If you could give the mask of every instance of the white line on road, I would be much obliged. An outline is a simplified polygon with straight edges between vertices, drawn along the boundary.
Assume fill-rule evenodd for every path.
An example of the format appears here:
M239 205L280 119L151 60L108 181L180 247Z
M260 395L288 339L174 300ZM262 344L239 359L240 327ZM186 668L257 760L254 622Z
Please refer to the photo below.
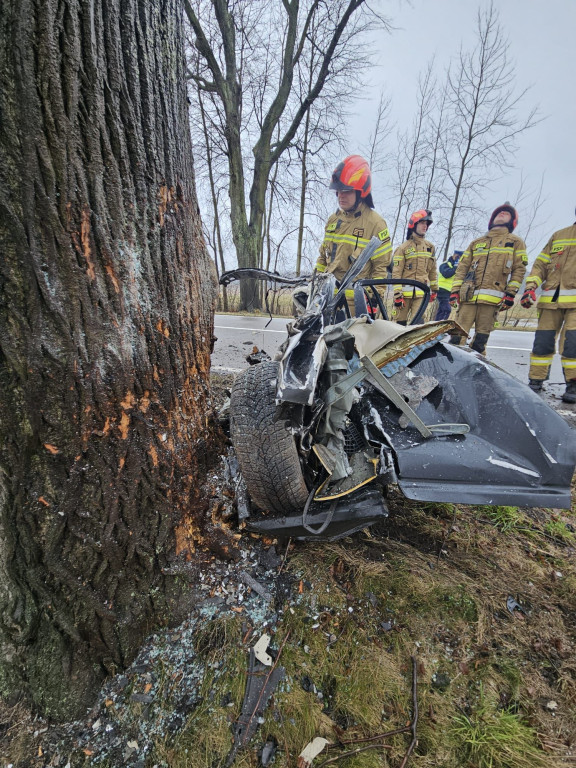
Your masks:
M260 328L256 329L228 326L215 325L214 328L216 329L240 331L251 333L255 333L266 332L280 334L285 334L287 330L279 330ZM498 349L512 351L525 351L530 352L532 348L507 347L488 344L487 349Z
M493 345L488 344L487 347L489 349L499 349L503 350L520 351L525 351L530 352L532 348L505 347Z
M237 368L222 366L211 366L212 371L228 373L237 373L241 372L246 369L241 368Z
M249 333L254 333L267 332L279 334L286 334L286 329L278 330L262 328L246 328L227 326L223 326L215 325L214 328L217 329L231 330L248 332Z

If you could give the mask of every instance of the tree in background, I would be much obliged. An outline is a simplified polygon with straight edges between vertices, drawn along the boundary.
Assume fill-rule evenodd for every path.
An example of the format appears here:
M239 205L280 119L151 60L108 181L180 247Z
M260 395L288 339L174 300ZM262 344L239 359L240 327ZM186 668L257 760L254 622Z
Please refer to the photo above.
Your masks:
M486 190L513 166L517 137L537 123L537 109L524 109L528 89L520 90L515 86L515 71L507 56L509 44L495 9L492 5L478 12L475 44L471 50L462 48L443 76L437 72L434 60L427 65L419 79L412 125L408 131L398 131L394 143L382 141L381 156L395 158L385 193L393 208L391 227L397 242L402 239L404 225L412 209L424 207L433 209L435 221L433 237L439 253L445 260L455 247L464 246L471 235L484 228L488 210L493 210L494 202L486 200Z
M447 97L449 118L442 145L447 197L450 202L449 218L444 248L444 260L449 255L457 218L464 211L472 209L481 189L506 168L510 167L515 150L517 137L536 124L536 108L532 109L524 116L518 111L528 90L519 91L515 85L514 69L507 56L508 41L503 33L498 14L492 4L485 10L479 10L477 20L477 44L470 53L461 49L457 63L450 68L447 75Z
M211 126L216 141L227 160L231 231L239 267L258 266L262 259L267 211L266 202L274 169L284 154L299 144L301 159L310 157L309 143L305 143L307 115L323 93L334 95L328 89L338 83L340 116L344 121L348 96L366 58L359 41L371 22L381 21L363 0L333 0L329 3L319 0L284 0L277 2L230 3L225 0L184 0L199 57L196 66L190 67L190 75L211 108ZM253 281L244 281L241 287L241 308L248 309L261 306Z
M13 699L22 695L50 716L68 718L85 711L104 676L127 665L151 627L174 616L181 587L165 570L176 547L176 525L194 507L207 434L209 352L214 294L213 268L206 254L196 200L185 88L184 25L179 1L97 0L89 4L66 0L4 0L0 8L0 424L0 695Z

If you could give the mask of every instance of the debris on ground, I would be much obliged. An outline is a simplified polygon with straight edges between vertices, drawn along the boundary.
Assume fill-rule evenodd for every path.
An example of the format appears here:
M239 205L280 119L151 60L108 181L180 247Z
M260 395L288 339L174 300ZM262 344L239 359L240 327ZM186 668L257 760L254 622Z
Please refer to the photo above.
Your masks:
M298 757L297 768L309 768L313 761L324 749L329 743L327 739L320 737L315 737L312 741L307 744Z
M189 561L182 555L172 569L190 584L193 607L182 625L159 630L149 638L131 665L105 683L85 718L58 725L30 715L22 704L0 708L0 767L5 768L200 768L222 764L233 748L237 725L256 721L256 729L235 756L234 767L294 768L305 743L317 737L330 742L310 768L341 761L352 750L354 765L372 767L383 749L392 768L413 763L421 767L482 764L481 747L491 751L493 763L513 768L572 764L576 758L576 684L574 602L576 591L576 513L541 509L484 508L408 502L391 487L387 500L390 516L370 529L329 544L281 542L245 532L234 495L238 477L231 469L230 453L213 472L213 504L208 513L212 524L236 539L237 562L198 548ZM260 684L272 670L285 670L269 696L260 702L251 721L246 700L248 657L264 634L270 638L264 650L272 663L262 664ZM418 738L415 723L414 666L406 663L417 648Z

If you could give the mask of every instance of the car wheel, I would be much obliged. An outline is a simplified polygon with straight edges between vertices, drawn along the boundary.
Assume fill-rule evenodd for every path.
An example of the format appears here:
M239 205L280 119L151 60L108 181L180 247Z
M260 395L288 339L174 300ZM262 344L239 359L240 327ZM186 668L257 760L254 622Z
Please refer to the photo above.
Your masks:
M262 510L283 513L299 511L303 508L309 494L304 478L294 436L286 427L284 420L276 420L277 407L275 401L276 385L279 368L279 363L270 361L258 364L248 369L237 377L232 388L230 408L232 439L242 474L254 505Z

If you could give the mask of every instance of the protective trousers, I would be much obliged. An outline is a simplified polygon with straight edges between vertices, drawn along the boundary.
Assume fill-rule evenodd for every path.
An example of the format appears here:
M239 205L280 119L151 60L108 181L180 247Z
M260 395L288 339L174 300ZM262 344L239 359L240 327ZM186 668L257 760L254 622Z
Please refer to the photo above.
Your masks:
M475 335L469 347L482 354L485 354L486 345L490 334L494 327L496 318L498 313L498 307L490 304L479 304L470 302L460 303L455 320L467 333L474 325L475 331ZM456 345L465 343L466 337L452 336L449 342Z
M559 349L564 376L566 382L576 380L576 309L543 309L538 311L538 325L530 360L529 379L534 380L547 380L555 351L557 335L560 331Z
M407 324L409 318L413 316L417 313L422 301L421 297L410 298L404 297L404 306L399 308L395 308L395 313L392 318L395 322L403 325Z

